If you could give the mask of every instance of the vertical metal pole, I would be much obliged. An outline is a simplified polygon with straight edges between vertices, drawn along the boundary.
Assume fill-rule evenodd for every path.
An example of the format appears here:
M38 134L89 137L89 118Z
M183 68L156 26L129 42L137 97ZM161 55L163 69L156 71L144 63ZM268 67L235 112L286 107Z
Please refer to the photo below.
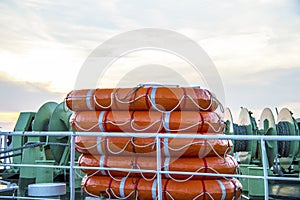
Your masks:
M158 193L158 200L162 200L162 186L161 169L161 144L160 140L161 141L158 135L156 137L156 148L157 170L157 183L158 191L157 189Z
M8 136L6 135L2 136L4 137L4 150L7 150L8 148L7 144ZM11 160L13 158L8 158L4 159L4 164L11 163ZM8 151L5 155L5 156L9 156L10 153ZM5 165L4 169L8 168L6 166ZM9 160L10 162L8 162Z
M70 175L69 173L70 183L70 200L74 200L75 198L75 172L74 168L75 156L75 132L73 132L71 136L70 155L70 169L69 171Z
M265 145L265 141L262 137L261 139L261 143L262 155L263 166L264 178L264 186L265 200L268 200L269 195L268 182L268 168L267 157Z
M7 150L7 135L1 135L1 150L4 149L2 150ZM4 160L3 158L3 163L6 164L7 164L7 160L10 158L5 158ZM5 153L4 156L8 156L9 153ZM4 166L4 169L6 169L6 166Z

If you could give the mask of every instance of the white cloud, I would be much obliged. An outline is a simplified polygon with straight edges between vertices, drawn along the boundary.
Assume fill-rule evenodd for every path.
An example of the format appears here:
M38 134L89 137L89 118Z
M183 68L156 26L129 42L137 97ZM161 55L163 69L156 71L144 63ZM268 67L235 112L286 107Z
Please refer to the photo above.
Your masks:
M1 96L1 100L0 109L1 112L15 112L27 110L33 111L38 109L40 105L47 101L55 101L62 102L66 94L64 93L55 92L51 91L51 86L49 83L41 82L37 82L19 81L0 71L0 89L2 94L6 94Z
M162 51L156 50L143 50L141 51L136 51L122 57L112 64L110 68L107 70L102 79L99 83L99 87L114 87L121 83L123 87L128 86L134 87L138 84L141 84L145 82L152 82L161 83L170 84L193 85L200 85L203 87L207 87L206 83L203 79L191 65L182 59L170 53ZM126 85L123 85L125 80ZM174 77L171 76L172 73Z
M300 66L299 54L300 50L300 21L299 2L292 0L230 0L218 1L214 0L190 1L141 1L137 0L127 1L85 1L75 0L71 2L61 1L51 1L26 0L22 1L0 1L0 21L1 25L0 38L0 69L22 81L47 83L50 89L66 93L72 89L79 69L90 52L101 43L115 35L125 31L140 28L150 27L171 29L186 35L200 44L209 54L217 66L224 81L229 106L236 110L242 105L258 110L266 106L274 107L278 105L295 107L298 113L297 102L300 98L294 94L296 89L294 85L300 85L300 79L294 78ZM116 72L107 78L117 79L127 72ZM283 89L284 97L273 92L274 86L278 89ZM167 64L180 66L180 61L174 61ZM285 81L277 82L283 76ZM142 63L137 62L132 64L136 66ZM287 75L284 71L288 71Z

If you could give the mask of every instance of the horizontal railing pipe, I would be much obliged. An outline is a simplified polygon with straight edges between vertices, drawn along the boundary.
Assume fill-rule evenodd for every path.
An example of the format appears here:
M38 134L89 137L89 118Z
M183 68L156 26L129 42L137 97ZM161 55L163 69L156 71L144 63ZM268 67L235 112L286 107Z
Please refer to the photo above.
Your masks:
M152 133L131 133L109 132L0 132L0 135L9 136L47 136L51 137L60 136L60 137L65 136L71 137L80 136L112 137L119 137L152 138L156 139L156 148L160 153L161 147L160 139L167 138L197 139L210 140L255 140L260 141L263 146L265 141L300 141L300 136L284 136L250 135L224 135L190 134L174 134ZM30 164L0 163L0 166L8 167L19 167L42 168L46 168L67 169L71 172L75 170L81 170L83 169L88 170L105 171L109 170L114 171L119 171L131 173L151 173L159 179L158 186L160 188L162 183L160 178L162 174L177 175L196 176L219 177L236 178L245 179L243 178L264 180L264 185L267 185L266 181L270 180L279 181L300 181L300 178L292 177L285 177L269 176L266 169L267 165L266 155L264 155L263 164L264 176L233 174L204 173L199 172L165 171L161 169L161 153L156 154L157 165L157 169L153 170L148 169L124 168L95 167L80 166L76 165L74 155L70 159L70 165L65 166L61 165ZM0 196L0 199L35 199L37 198L25 197L20 197ZM70 197L75 197L74 189L70 189ZM158 192L158 199L162 199L161 188ZM74 152L75 145L73 140L72 140L71 148ZM70 176L70 182L71 180L74 186L74 176ZM265 194L268 195L268 194L265 189Z

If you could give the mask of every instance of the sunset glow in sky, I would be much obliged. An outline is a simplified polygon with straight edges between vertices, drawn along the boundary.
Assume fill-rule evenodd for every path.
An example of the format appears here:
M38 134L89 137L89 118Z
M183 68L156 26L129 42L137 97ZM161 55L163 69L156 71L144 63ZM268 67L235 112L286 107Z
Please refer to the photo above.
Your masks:
M36 111L45 102L51 100L61 102L69 91L73 89L79 71L86 58L97 46L114 36L123 32L143 28L155 28L168 29L185 35L199 44L208 54L218 69L224 84L226 99L226 106L230 107L237 118L241 105L248 108L258 117L263 108L268 107L272 109L286 107L293 111L296 117L300 117L300 94L299 90L300 80L300 2L296 0L204 0L174 1L170 0L160 1L142 1L136 0L124 1L118 0L100 1L96 0L84 1L80 0L66 1L47 0L43 1L35 0L2 0L0 4L0 89L1 93L0 116L0 130L12 130L20 111ZM143 64L162 64L172 66L184 66L183 62L169 55L150 51L136 53L126 56L114 65L133 66ZM113 86L125 72L120 70L115 70L106 77L105 87Z

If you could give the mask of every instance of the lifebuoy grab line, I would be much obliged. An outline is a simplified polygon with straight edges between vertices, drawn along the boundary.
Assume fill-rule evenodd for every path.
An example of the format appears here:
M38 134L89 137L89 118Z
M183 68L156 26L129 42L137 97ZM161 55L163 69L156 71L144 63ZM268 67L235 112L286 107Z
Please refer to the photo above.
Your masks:
M203 130L204 125L208 125L208 129L212 133L218 133L222 132L225 126L224 122L222 120L218 114L214 113L207 113L207 115L213 115L214 117L218 116L218 120L213 124L217 124L216 127L209 121L204 120L203 114L200 113L201 120L200 120L189 126L177 129L171 129L169 125L173 123L170 119L171 113L162 114L160 118L152 122L145 128L139 129L135 127L135 118L131 117L125 121L120 123L115 122L110 120L107 120L106 116L113 111L100 111L98 121L94 124L90 126L92 127L86 128L82 127L77 120L77 116L84 114L89 114L93 116L97 115L97 110L96 112L88 111L83 112L74 112L71 122L72 126L79 131L85 132L89 132L96 128L103 132L108 132L105 128L105 124L110 124L119 127L125 126L129 124L132 132L146 132L155 125L159 123L159 126L156 131L150 131L156 133L161 132L162 128L167 132L184 132L189 130L200 125L198 129ZM118 113L122 113L124 111L114 111L114 115L118 116ZM142 115L143 113L136 111L135 113ZM180 120L184 123L185 118L184 117ZM134 113L132 111L131 115L132 117ZM173 111L176 112L178 111ZM195 112L190 112L193 113Z
M184 128L178 129L172 129L174 130L167 128L170 127L166 124L165 120L158 120L154 122L145 128L141 129L138 129L134 127L134 118L133 120L129 120L125 122L121 123L116 123L112 121L106 121L105 123L107 124L112 124L112 125L121 127L126 125L130 123L130 125L133 131L138 132L145 132L156 124L159 123L161 124L155 133L158 133L161 129L162 127L166 130L170 132L182 132L186 130L190 129L204 123L205 124L209 125L213 132L220 133L223 128L223 126L221 124L218 129L214 129L216 128L210 124L212 123L206 121L202 122L201 121L194 124L190 126ZM74 123L79 130L85 132L89 132L98 126L100 127L101 132L105 132L106 131L102 128L104 123L99 122L94 125L91 127L86 129L86 128L81 127L78 123L79 122L74 121Z
M229 155L224 158L213 157L203 158L188 158L190 162L184 165L183 164L185 160L184 158L179 158L175 160L167 157L162 160L162 171L170 171L169 169L174 168L180 171L188 172L199 173L199 176L193 174L189 176L187 175L183 175L185 178L179 175L172 175L172 171L169 173L164 173L165 178L171 179L177 182L183 182L187 181L191 179L214 179L222 177L222 178L227 179L227 178L221 174L233 174L237 173L238 163ZM107 168L104 170L101 169L97 170L82 169L88 176L99 175L107 175L116 181L120 181L122 180L115 177L121 172L123 177L126 172L125 178L131 175L141 177L148 181L153 181L156 177L156 173L151 173L151 178L148 174L145 176L142 169L139 164L146 165L152 164L151 169L156 171L156 162L155 158L151 157L140 157L136 156L134 157L124 156L118 157L101 155L100 157L96 157L91 155L82 154L79 159L79 166L90 167L94 167ZM138 169L140 172L127 172L128 169ZM108 168L120 168L119 171L107 169ZM212 174L212 176L206 176L208 174ZM126 168L126 166L130 166L130 168ZM143 160L138 162L138 159ZM213 176L214 175L220 175L218 176ZM111 161L113 163L110 165Z
M241 196L242 187L241 183L237 179L233 178L232 179L202 180L191 180L184 182L178 182L168 179L162 179L162 186L163 198L164 200L171 199L173 200L178 199L190 199L195 200L200 198L204 199L208 197L213 200L215 199L228 200L237 199ZM82 181L82 189L89 195L97 198L122 199L151 199L156 200L158 190L157 179L150 181L145 180L142 178L131 178L131 180L127 177L123 177L118 181L114 180L107 176L94 176L92 177L84 177ZM189 187L189 191L185 190ZM103 180L97 183L101 179Z
M98 136L95 143L89 146L85 146L85 141L82 141L82 137L80 136L76 136L77 139L80 138L79 140L75 141L75 146L78 152L87 153L93 152L92 154L95 154L95 151L93 151L93 149L97 148L96 153L98 155L105 155L104 149L105 148L111 155L119 155L123 153L129 145L130 144L134 146L135 147L141 148L145 148L151 146L153 151L156 151L156 144L157 142L155 137L153 140L154 141L150 143L145 145L136 145L134 141L134 137L132 137L125 143L123 147L119 148L121 150L117 151L114 151L111 149L107 139L110 137L106 137ZM170 150L175 152L179 152L194 145L207 145L214 154L216 156L220 158L225 158L230 151L232 147L231 139L230 141L229 139L225 150L226 151L224 151L220 153L220 150L216 150L216 145L218 145L219 140L196 140L196 141L185 144L183 146L176 148L170 147L169 142L170 141L166 140L164 140L169 138L165 138L163 141L161 141L162 146L161 150L163 151L165 156L172 156L172 153L170 153ZM207 151L206 146L202 147ZM84 146L79 145L80 143L84 145ZM90 136L86 136L84 137L88 137ZM150 151L147 153L151 153ZM103 147L104 144L104 148Z
M85 95L72 96L72 94L78 92L87 90L75 90L70 92L65 99L65 101L69 108L74 111L85 110L80 107L85 107L89 110L94 110L96 109L92 106L91 99L99 109L97 110L108 110L112 108L115 101L121 104L132 104L145 97L146 97L145 102L144 102L147 106L150 102L150 104L155 110L160 112L165 113L171 112L177 110L184 100L189 99L193 104L193 105L201 111L211 111L216 110L219 106L222 113L224 112L223 106L220 102L215 96L215 95L208 90L197 88L197 89L209 93L209 104L207 107L203 107L197 102L196 102L194 98L188 94L186 94L186 88L174 88L179 90L183 90L183 94L180 99L176 99L179 101L174 107L169 110L163 110L158 107L156 103L156 92L158 88L169 89L165 87L149 87L146 93L142 94L138 96L135 95L137 90L144 87L135 87L137 88L132 88L132 90L128 92L122 100L118 95L118 91L123 89L128 90L128 88L117 88L113 89L113 91L110 95L110 104L106 106L99 103L95 93L99 92L100 94L103 89L88 89ZM79 104L79 109L75 109L71 107L72 103L68 103L69 101L72 102L74 99L85 100L85 106ZM214 101L217 104L214 109L213 106ZM148 93L150 89L151 91L150 96ZM133 95L134 99L130 99ZM196 89L195 87L191 89ZM168 97L165 98L168 99Z

